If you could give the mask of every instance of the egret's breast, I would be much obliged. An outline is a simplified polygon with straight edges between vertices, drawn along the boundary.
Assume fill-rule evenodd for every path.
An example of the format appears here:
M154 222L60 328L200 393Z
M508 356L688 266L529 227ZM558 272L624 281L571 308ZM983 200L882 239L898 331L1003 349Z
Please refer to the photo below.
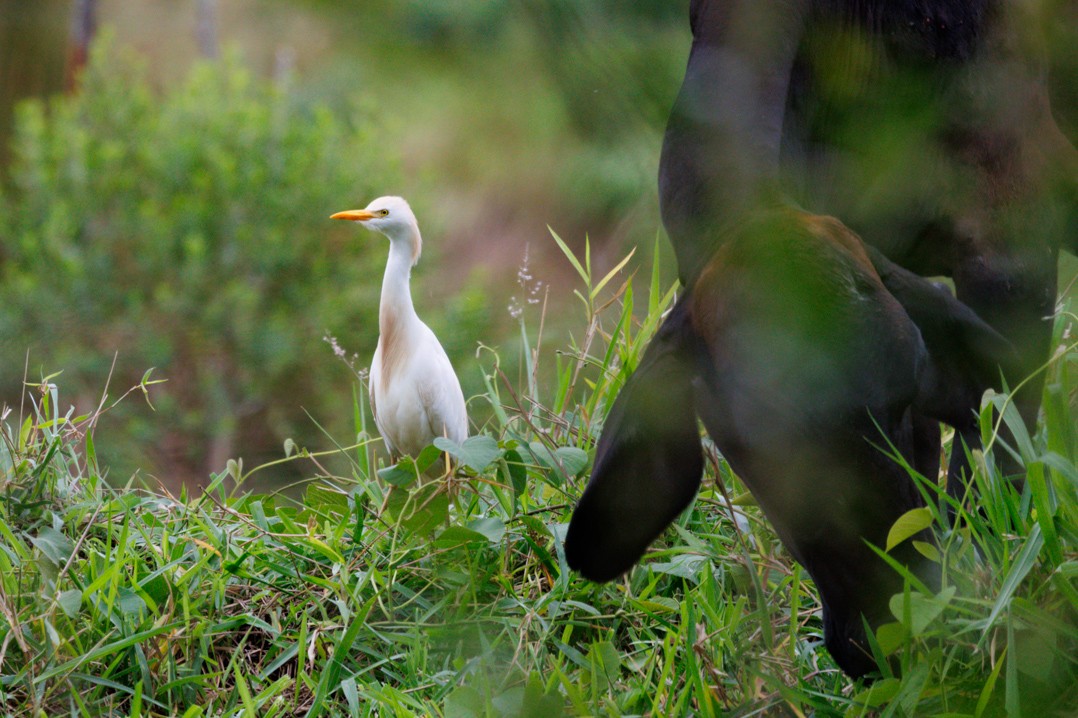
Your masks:
M396 453L414 456L433 441L434 437L423 392L422 359L416 353L402 352L392 370L388 372L384 361L385 353L381 351L377 357L382 360L377 372L372 369L372 392L377 410L376 420L380 431L389 442Z

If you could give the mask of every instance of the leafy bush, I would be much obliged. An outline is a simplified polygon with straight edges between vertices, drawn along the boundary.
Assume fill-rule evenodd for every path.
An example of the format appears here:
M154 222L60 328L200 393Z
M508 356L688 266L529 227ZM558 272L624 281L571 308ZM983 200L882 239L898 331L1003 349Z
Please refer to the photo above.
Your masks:
M117 355L113 381L130 386L149 366L168 381L155 390L156 419L135 403L116 409L131 443L116 441L108 462L122 478L137 465L170 479L199 479L218 469L240 444L249 453L276 452L286 436L309 437L314 428L302 413L304 407L323 418L344 417L350 422L350 393L339 386L346 378L321 339L327 331L346 338L349 346L373 348L384 246L356 240L354 228L328 222L328 214L385 193L399 183L395 153L378 143L367 113L343 117L319 105L300 104L275 85L252 76L236 58L196 66L182 85L154 91L137 59L114 52L107 42L97 46L77 95L24 105L20 110L10 186L0 207L0 396L17 397L28 346L32 381L38 366L64 371L64 385L76 388L82 409L93 403L90 392L103 386Z

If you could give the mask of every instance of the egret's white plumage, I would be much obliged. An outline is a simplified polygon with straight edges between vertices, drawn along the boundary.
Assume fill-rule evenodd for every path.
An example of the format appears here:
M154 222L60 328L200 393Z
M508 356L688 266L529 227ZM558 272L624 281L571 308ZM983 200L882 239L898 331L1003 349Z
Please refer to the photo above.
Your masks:
M410 292L410 272L420 256L422 241L416 218L407 202L403 198L390 196L376 199L364 209L335 213L331 218L355 221L386 236L391 244L383 281L379 310L379 339L370 370L370 399L377 427L391 454L415 456L440 435L461 443L467 437L468 425L464 397L457 377L443 348L432 331L416 314Z

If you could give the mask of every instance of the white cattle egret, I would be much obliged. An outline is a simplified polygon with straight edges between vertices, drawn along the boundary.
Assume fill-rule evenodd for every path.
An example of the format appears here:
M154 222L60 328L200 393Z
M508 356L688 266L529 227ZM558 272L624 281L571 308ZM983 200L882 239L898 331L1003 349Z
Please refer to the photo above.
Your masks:
M410 292L410 273L421 253L422 240L416 219L408 203L400 197L388 196L375 199L364 209L338 212L330 218L359 222L389 238L390 248L382 286L379 310L379 337L370 372L370 400L377 427L391 454L416 456L437 437L446 437L458 443L466 438L468 431L466 408L460 384L446 353L433 332L416 314Z

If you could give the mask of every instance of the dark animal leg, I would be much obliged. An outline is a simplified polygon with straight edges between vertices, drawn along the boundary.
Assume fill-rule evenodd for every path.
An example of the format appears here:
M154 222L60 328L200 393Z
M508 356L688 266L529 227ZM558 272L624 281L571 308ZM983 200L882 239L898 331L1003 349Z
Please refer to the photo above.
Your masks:
M941 459L941 434L938 421L930 417L917 413L912 413L912 466L920 475L935 483L939 474Z
M897 299L920 330L929 354L929 363L922 375L915 409L924 416L947 423L956 429L948 470L947 489L952 498L962 498L970 471L966 455L966 448L976 449L981 445L976 416L984 390L990 387L1001 388L1000 370L1017 365L1021 356L1015 345L980 317L976 312L945 289L892 263L877 250L869 247L868 252L886 288ZM922 443L930 430L921 426L916 431L915 446ZM1046 354L1046 345L1036 350L1036 357Z
M693 291L692 319L708 358L700 370L697 411L713 440L757 501L791 554L808 570L821 594L826 646L840 667L851 676L862 676L877 667L867 648L864 621L873 628L890 619L888 600L903 588L903 578L865 544L884 547L889 529L904 512L924 504L916 485L905 469L878 447L892 447L916 468L934 478L939 468L939 425L912 406L921 391L921 380L931 362L925 343L910 316L879 279L858 237L832 218L778 210L741 226L700 276ZM929 586L938 584L937 571L906 542L889 553ZM915 312L956 300L918 277L916 286L928 293ZM931 541L927 530L916 538Z
M1002 376L1010 390L1027 429L1034 431L1044 383L1044 375L1038 371L1048 355L1057 285L1056 265L1058 253L1046 247L1020 247L1005 254L988 250L956 266L954 277L958 298L970 307L991 326L1008 339L1014 348L1007 361L1001 362ZM1021 484L1021 468L1004 453L1000 461L1005 473ZM1011 436L1004 425L1004 441ZM1000 386L998 375L990 385ZM948 477L957 484L959 477Z
M570 567L593 581L609 581L628 571L649 545L691 502L700 484L704 464L699 430L694 409L692 337L685 301L676 306L650 343L633 375L625 382L607 418L597 447L595 463L590 481L572 517L565 542L566 557Z

